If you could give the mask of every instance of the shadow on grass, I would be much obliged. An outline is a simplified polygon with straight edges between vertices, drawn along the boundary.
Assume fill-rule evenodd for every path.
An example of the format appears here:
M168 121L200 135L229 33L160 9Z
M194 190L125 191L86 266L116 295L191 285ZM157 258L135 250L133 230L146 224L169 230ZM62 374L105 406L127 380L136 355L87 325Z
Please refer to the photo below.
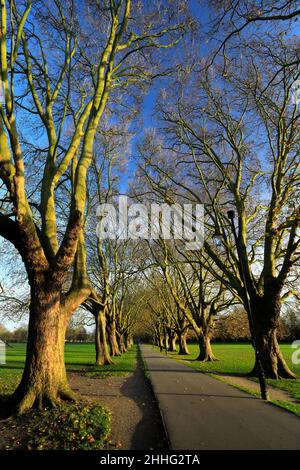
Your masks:
M215 374L216 375L227 377L226 376L234 377L249 378L249 379L253 378L257 378L255 375L251 374L251 371L245 373L233 372L232 371L228 372L223 372L217 371L211 370L213 371L206 371L206 372Z
M15 369L22 370L24 369L24 364L19 364L21 365L5 365L1 366L0 371L1 369L6 370L11 370Z
M78 367L82 367L82 369L86 368L90 368L95 367L95 363L75 362L66 362L66 368L68 369L70 367L74 366Z

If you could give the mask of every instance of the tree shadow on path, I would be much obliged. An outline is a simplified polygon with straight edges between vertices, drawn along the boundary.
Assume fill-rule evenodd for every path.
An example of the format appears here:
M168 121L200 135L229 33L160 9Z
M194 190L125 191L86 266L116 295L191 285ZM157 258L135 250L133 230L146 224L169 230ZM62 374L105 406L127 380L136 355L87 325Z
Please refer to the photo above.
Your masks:
M138 406L142 413L142 417L135 429L131 442L130 450L164 450L168 449L167 441L160 413L149 379L146 378L140 349L138 347L137 358L137 365L132 375L125 382L122 386L121 389L123 395L133 400Z

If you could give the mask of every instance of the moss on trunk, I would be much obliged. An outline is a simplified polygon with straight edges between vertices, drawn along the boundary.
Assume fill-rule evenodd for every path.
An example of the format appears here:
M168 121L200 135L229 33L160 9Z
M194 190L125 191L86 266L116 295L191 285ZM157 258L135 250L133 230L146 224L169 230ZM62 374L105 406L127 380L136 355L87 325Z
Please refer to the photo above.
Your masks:
M21 381L11 399L13 410L19 413L25 412L32 407L37 407L53 405L57 404L61 400L75 400L76 394L72 391L68 385L64 357L65 335L67 324L67 317L62 311L60 304L59 296L51 291L32 298L31 304L25 367L23 373Z

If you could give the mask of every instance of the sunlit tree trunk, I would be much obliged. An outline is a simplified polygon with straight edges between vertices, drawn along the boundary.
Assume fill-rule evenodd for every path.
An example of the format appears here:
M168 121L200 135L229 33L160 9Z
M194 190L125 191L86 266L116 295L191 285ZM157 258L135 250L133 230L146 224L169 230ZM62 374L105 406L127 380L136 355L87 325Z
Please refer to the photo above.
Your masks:
M125 344L124 338L124 334L123 333L119 333L117 336L117 340L119 345L119 350L122 354L123 353L127 351Z
M132 346L132 337L128 334L126 334L125 337L125 346L127 350L131 348Z
M96 364L100 366L107 364L111 364L112 362L109 352L106 335L106 324L105 313L102 308L95 316L95 342L96 360Z
M177 343L177 337L176 333L172 332L174 333L170 334L170 351L173 352L177 352L176 341Z
M103 350L101 342L100 331L100 317L99 313L96 317L95 315L95 344L96 360L96 364L100 366L102 366L104 363L104 359Z
M178 333L179 345L179 349L178 353L181 355L188 355L190 354L188 350L186 339L187 335L187 332L182 332L184 333Z
M198 338L199 350L200 350L199 355L197 358L198 361L207 362L215 361L217 360L213 353L211 346L211 338L210 334L202 332L198 334Z
M113 362L111 359L107 340L107 336L106 317L105 310L101 310L100 315L100 327L101 339L103 351L104 360L104 364L112 364Z
M121 353L120 352L119 346L117 341L117 337L115 321L112 320L109 324L108 331L108 337L110 348L110 355L113 356L120 356Z
M167 333L165 331L163 339L164 350L165 348L168 352L170 346L169 337Z
M252 319L250 319L250 326L253 318L254 328L254 333L256 345L259 351L261 363L267 378L279 379L280 378L295 378L295 376L286 363L280 350L277 339L277 329L279 325L280 312L281 308L281 303L279 294L277 297L272 295L268 298L261 298L257 297L251 301L252 307ZM258 367L256 363L250 375L258 375Z
M51 405L56 403L61 399L75 399L75 395L68 385L67 380L64 358L65 337L66 329L69 318L70 312L65 312L60 303L60 294L54 290L47 288L35 288L32 297L30 308L30 318L29 322L27 347L25 367L21 381L12 397L12 401L14 409L19 412L25 411L33 406Z

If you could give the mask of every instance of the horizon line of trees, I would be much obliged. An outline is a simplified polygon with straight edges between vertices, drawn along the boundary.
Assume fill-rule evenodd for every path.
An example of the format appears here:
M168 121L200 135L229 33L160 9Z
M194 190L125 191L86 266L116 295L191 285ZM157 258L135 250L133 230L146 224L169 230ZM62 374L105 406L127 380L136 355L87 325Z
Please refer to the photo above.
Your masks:
M214 326L212 337L212 342L249 342L251 338L246 312L239 307L235 307L230 311L220 316ZM278 331L278 340L281 342L291 342L300 338L300 316L296 309L288 308L284 315L280 318L280 325ZM95 327L92 331L83 325L69 323L66 333L66 342L72 342L95 343ZM0 339L6 343L26 343L28 338L28 328L26 324L21 325L14 329L10 330L0 323ZM148 342L155 339L154 333L144 331L140 324L139 324L132 333L132 337L134 341L138 340L141 341L145 340ZM169 338L162 341L165 349L165 343L171 345L173 337L175 339L174 344L178 350L178 337L174 326L174 333L167 330L163 333ZM186 342L197 342L197 337L192 328L187 328ZM126 339L127 348L131 347ZM156 346L159 344L156 337ZM112 356L113 352L110 348L110 353Z

